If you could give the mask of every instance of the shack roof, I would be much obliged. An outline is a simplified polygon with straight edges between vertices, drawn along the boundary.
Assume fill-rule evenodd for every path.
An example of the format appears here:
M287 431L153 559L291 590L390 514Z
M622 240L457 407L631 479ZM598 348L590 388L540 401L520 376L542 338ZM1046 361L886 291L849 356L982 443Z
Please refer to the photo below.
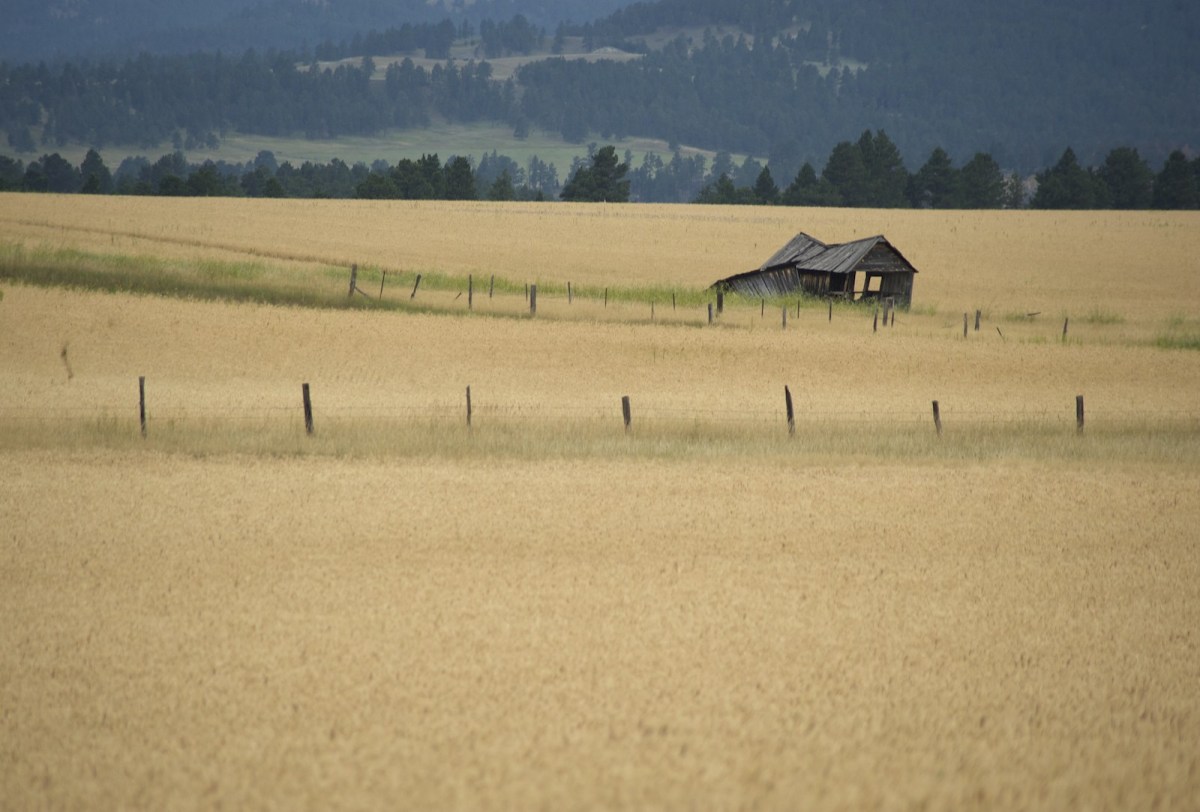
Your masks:
M794 265L817 256L829 246L804 232L800 232L766 261L759 269L763 271L785 265Z
M910 272L917 273L916 268L882 234L842 244L827 245L805 233L801 232L761 266L760 272L784 266L788 266L804 271L844 274L854 272L860 262L880 243L886 245L902 262Z

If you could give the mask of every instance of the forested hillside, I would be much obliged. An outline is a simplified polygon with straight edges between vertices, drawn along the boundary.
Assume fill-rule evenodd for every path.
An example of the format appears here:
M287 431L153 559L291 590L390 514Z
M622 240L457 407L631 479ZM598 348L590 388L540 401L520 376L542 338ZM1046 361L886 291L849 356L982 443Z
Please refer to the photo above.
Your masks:
M792 166L798 155L820 154L836 140L867 128L886 128L905 154L924 153L939 145L963 161L975 150L987 150L1006 166L1025 168L1046 165L1068 142L1090 162L1118 143L1131 143L1158 160L1175 147L1200 144L1200 4L1158 0L1133 4L1116 0L1064 0L1050 4L1035 0L917 0L900 4L881 0L663 0L629 6L602 21L578 28L596 45L631 44L675 26L736 25L748 35L673 45L639 63L598 68L550 62L527 70L520 79L537 100L525 111L540 123L563 122L597 131L634 132L653 126L657 135L687 143L767 154Z
M476 26L484 19L507 19L519 13L540 27L551 29L562 21L584 22L606 15L629 0L436 0L320 0L124 0L5 0L0 28L0 59L16 62L115 55L135 55L140 52L182 54L200 50L239 53L247 49L299 49L331 39L337 42L374 29L379 30L407 23L468 22Z
M628 134L768 159L776 179L792 179L806 161L818 167L834 145L866 131L883 131L911 163L939 149L960 166L982 151L1005 169L1029 173L1052 165L1068 146L1083 166L1097 166L1113 148L1127 145L1156 166L1177 149L1189 156L1200 140L1200 4L1150 0L1137 5L1107 0L1066 0L1050 5L1032 0L921 0L900 6L881 0L663 0L627 6L603 20L544 29L523 15L495 20L413 22L305 43L295 48L71 60L46 64L0 62L0 124L10 148L21 154L68 144L212 147L227 133L318 138L374 134L440 122L504 121L518 138L533 125L578 143ZM282 31L291 19L337 12L345 25L378 6L365 0L317 5L276 0L276 24ZM588 50L614 46L646 52L641 59L584 61L551 58L573 34ZM488 57L540 50L548 57L520 69L512 80L496 81ZM404 55L443 61L457 38L477 60L418 65ZM494 0L469 6L474 11L522 6L521 0ZM235 0L216 0L210 14L230 12ZM261 4L238 18L250 22L265 12ZM365 58L320 66L317 59ZM437 10L420 1L422 18Z

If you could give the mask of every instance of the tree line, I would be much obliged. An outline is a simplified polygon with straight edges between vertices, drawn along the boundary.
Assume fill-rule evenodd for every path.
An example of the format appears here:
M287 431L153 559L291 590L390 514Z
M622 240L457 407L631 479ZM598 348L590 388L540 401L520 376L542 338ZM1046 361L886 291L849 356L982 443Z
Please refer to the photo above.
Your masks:
M151 161L144 157L125 158L114 172L92 148L77 167L56 152L28 162L0 154L0 191L136 195L391 199L550 200L898 208L969 209L1200 209L1200 158L1189 159L1180 151L1173 152L1156 173L1134 147L1116 147L1098 167L1083 167L1069 146L1054 165L1026 178L1014 172L1005 175L991 155L980 153L958 168L943 149L935 148L917 172L908 172L896 146L883 130L866 130L857 141L838 142L819 172L807 161L784 187L777 183L772 166L749 156L738 163L725 151L709 159L676 151L668 159L649 151L638 166L631 151L618 156L615 146L588 144L586 157L576 157L561 183L557 166L533 155L525 165L493 150L478 160L456 155L443 162L435 155L350 165L336 158L327 163L279 163L271 151L261 151L253 161L189 163L180 150Z
M1161 8L1158 0L1142 11L1113 3L1086 18L1104 21L1105 37L1085 42L1070 23L1045 31L1029 26L1046 15L1039 2L973 3L970 16L941 0L929 0L938 13L909 14L852 0L731 2L727 0L667 0L630 6L607 20L581 28L589 46L612 42L648 50L623 38L654 24L725 22L756 33L719 37L708 29L694 40L682 36L632 62L547 59L522 67L513 80L497 81L485 57L540 49L545 34L519 15L506 22L408 24L310 48L225 55L218 52L46 64L0 65L0 118L11 149L23 154L75 144L134 144L146 150L167 142L180 151L215 146L229 132L276 137L332 138L422 127L434 120L506 122L520 138L534 125L577 143L637 134L709 150L768 156L777 180L788 181L845 133L885 128L904 152L918 154L940 144L949 155L965 157L984 147L1001 165L1025 171L1050 163L1061 149L1063 121L1070 121L1071 141L1086 161L1097 162L1110 144L1133 142L1162 160L1165 145L1189 143L1200 124L1200 72L1169 61L1186 26L1173 26L1184 11ZM477 40L482 61L419 67L406 54L448 57L451 43ZM982 36L1026 43L1022 48L970 46ZM926 22L937 30L936 48L923 46L930 37ZM557 45L573 27L561 25L555 37ZM378 72L376 57L397 56ZM1109 64L1122 66L1118 83Z

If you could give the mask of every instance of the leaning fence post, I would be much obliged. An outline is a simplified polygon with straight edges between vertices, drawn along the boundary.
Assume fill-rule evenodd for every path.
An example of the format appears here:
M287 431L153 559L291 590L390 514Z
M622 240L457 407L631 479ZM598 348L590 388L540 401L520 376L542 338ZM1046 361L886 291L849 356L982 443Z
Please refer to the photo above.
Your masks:
M1076 413L1077 433L1083 434L1085 422L1084 409L1084 399L1083 395L1076 395Z
M529 290L530 315L535 317L537 306L537 288L536 284L530 284Z
M145 401L145 376L139 376L139 413L140 433L144 439L147 435L147 423Z
M939 402L936 400L932 400L932 406L933 418L937 435L938 437L942 437L942 424L940 416Z
M311 436L314 432L313 417L309 383L306 382L302 384L302 393L303 405L306 433Z
M379 295L380 300L382 300L384 290L384 286L386 281L386 275L387 273L385 269L382 273L380 290Z
M422 274L417 273L413 289L410 295L410 299L414 298L422 278Z
M622 410L625 432L628 434L631 430L631 412L630 397L626 395L627 396L622 396Z
M1062 333L1062 339L1064 342L1067 338L1068 331L1069 317L1064 319L1064 323Z
M795 433L795 421L792 396L789 387L785 384L785 404L789 435L794 437Z

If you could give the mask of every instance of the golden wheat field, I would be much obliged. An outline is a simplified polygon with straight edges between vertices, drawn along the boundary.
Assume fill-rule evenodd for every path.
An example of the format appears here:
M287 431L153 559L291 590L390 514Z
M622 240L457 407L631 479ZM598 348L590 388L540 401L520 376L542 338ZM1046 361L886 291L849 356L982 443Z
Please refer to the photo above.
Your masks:
M253 263L262 284L347 288L343 268L358 262L371 286L398 275L394 309L300 307L0 283L0 808L700 808L847 809L1194 808L1200 786L1200 352L1182 348L1200 329L1200 218L1193 214L893 212L675 207L166 200L0 195L0 244L162 260L165 273L196 274L204 262ZM778 303L735 302L708 327L698 291L716 279L757 265L800 229L834 242L884 232L918 268L913 311L874 331L869 309L801 307L782 329ZM469 275L512 283L468 312L456 283ZM415 272L449 278L413 298L426 309L405 309ZM524 314L523 282L546 286L536 319ZM796 436L790 440L782 411L785 384L796 400ZM305 434L300 383L311 384L315 433ZM604 287L656 292L601 303ZM140 436L137 380L144 375L148 423ZM984 324L962 337L962 313L980 309ZM1075 395L1086 396L1087 428L1076 432ZM632 401L630 432L622 426L621 396ZM933 399L941 403L942 437L929 416ZM566 281L587 292L567 303Z

